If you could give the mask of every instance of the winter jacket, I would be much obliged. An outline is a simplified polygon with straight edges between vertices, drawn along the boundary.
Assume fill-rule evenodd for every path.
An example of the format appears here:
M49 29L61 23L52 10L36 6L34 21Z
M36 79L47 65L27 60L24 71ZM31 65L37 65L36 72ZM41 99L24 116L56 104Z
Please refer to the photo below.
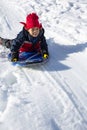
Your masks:
M40 46L42 51L46 51L47 55L48 53L48 46L46 42L46 40L44 35L44 31L43 27L40 31L39 35L36 37L32 37L29 33L28 31L23 28L21 32L17 35L17 38L12 41L11 46L11 52L18 52L21 46L23 46L24 42L27 41L27 42L32 44L32 47L36 46L37 43L40 43Z

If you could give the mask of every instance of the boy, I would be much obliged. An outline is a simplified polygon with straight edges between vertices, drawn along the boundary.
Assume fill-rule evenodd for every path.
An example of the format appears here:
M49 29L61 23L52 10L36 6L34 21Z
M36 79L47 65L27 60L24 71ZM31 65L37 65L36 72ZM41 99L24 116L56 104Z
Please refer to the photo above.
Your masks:
M13 62L18 61L19 57L18 54L19 56L19 52L21 52L26 51L24 52L33 51L40 52L42 54L43 58L48 58L49 54L48 52L48 48L45 37L44 36L44 28L43 30L42 25L43 24L39 23L38 19L39 19L36 13L31 13L33 14L29 14L26 18L26 23L22 22L20 23L24 25L23 29L17 36L17 38L12 41L11 46L11 61Z

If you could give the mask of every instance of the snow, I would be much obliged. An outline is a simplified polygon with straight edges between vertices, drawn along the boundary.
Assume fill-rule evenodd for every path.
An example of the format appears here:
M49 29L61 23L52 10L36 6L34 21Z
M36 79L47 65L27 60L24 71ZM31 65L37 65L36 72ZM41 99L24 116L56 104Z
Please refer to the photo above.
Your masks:
M42 65L24 68L16 67L12 66L10 62L8 61L7 56L9 50L1 46L0 47L0 130L61 130L87 130L87 0L44 0L20 0L22 1L16 0L2 0L0 3L0 37L7 38L11 39L16 37L16 36L22 28L22 25L18 22L25 21L25 18L28 13L35 12L39 15L40 20L43 25L45 29L45 34L47 41L49 49L50 54L50 58L48 62Z

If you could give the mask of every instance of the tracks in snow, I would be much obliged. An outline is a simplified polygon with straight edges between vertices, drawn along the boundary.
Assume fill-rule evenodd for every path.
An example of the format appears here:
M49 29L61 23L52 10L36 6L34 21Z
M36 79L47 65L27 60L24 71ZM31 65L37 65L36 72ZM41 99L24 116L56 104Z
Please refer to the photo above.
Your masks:
M47 71L45 66L40 66L38 70L38 67L30 68L24 68L18 69L20 68L15 69L13 72L8 74L8 77L9 78L5 77L5 82L2 84L6 87L6 91L7 99L5 103L4 101L4 105L2 108L2 114L5 118L5 114L9 106L10 100L10 96L16 97L19 101L17 104L19 107L19 111L23 113L26 113L26 121L31 122L28 127L33 129L32 130L57 130L71 129L71 128L75 130L80 129L84 130L87 128L86 123L87 125L87 121L85 118L84 114L86 114L86 112L83 107L81 107L80 101L77 100L73 92L71 91L67 81L65 81L64 77L61 76L59 72L53 71ZM12 79L12 81L9 80Z
M68 85L60 75L56 73L52 74L52 73L46 71L44 67L42 67L38 70L33 70L23 69L24 75L26 75L27 79L29 79L33 88L33 94L34 92L36 96L33 101L34 101L36 105L40 110L41 115L44 115L46 122L48 122L50 129L51 129L55 126L57 126L59 130L61 126L62 128L63 129L67 128L71 128L71 123L74 130L81 127L81 128L85 129L86 125L86 121L87 122L82 113L81 108L79 110L79 105L78 101L73 93L68 89L65 88L68 86ZM57 79L55 78L56 76L58 77ZM82 108L83 110L85 109L83 108ZM42 120L43 122L43 119ZM55 124L57 125L54 125Z

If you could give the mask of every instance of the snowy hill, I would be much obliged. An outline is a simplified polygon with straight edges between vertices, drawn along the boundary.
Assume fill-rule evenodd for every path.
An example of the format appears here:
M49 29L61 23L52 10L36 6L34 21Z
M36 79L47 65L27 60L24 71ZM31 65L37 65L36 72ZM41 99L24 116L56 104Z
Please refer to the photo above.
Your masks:
M28 13L35 12L38 14L45 30L45 34L47 41L49 49L50 55L50 60L45 64L40 66L36 66L28 68L23 68L13 67L4 55L10 50L4 48L0 45L0 130L87 130L87 69L87 0L44 0L20 0L22 1L16 0L2 0L0 3L0 37L7 38L15 38L18 33L22 28L19 22L21 21L25 21L25 18Z

